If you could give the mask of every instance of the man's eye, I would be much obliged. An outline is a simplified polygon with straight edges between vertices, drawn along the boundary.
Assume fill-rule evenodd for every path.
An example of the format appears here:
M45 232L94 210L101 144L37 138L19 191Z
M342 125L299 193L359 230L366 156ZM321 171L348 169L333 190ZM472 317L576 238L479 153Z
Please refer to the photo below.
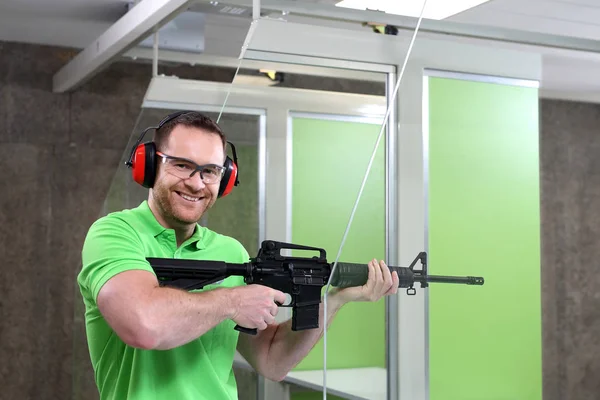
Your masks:
M175 167L181 170L190 170L192 169L189 164L182 163L179 163L175 164Z

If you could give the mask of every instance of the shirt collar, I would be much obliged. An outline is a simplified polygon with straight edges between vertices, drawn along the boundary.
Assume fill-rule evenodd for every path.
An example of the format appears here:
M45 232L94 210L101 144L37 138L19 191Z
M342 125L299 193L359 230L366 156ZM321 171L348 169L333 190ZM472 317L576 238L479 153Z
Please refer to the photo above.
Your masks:
M155 237L159 235L167 229L161 225L157 220L149 206L147 200L144 200L139 207L144 224L151 234Z
M196 248L199 249L203 249L205 248L205 244L203 240L203 238L204 228L198 224L196 224L196 227L188 243L191 245L195 242Z

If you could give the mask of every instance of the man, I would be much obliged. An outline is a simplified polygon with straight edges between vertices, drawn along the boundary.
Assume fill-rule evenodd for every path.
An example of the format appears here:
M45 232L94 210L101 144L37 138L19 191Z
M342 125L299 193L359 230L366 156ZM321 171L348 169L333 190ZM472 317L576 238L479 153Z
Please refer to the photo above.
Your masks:
M321 305L320 329L291 331L291 322L275 323L279 303L287 301L284 293L259 284L245 285L241 277L232 277L199 291L190 292L161 286L145 257L159 257L218 260L234 263L248 262L250 256L238 241L197 225L200 218L217 200L226 161L226 139L217 124L196 112L187 112L160 124L153 141L156 151L155 177L150 184L148 199L137 208L113 213L98 220L90 227L82 252L83 265L78 281L86 308L86 325L89 350L101 399L237 399L237 391L232 365L236 348L258 373L271 380L279 381L304 358L321 337L324 325ZM330 291L328 299L328 323L343 305L351 301L374 301L398 291L398 276L391 273L383 261L372 260L369 264L369 278L365 286ZM258 328L257 336L242 334L233 329L236 324L248 328Z

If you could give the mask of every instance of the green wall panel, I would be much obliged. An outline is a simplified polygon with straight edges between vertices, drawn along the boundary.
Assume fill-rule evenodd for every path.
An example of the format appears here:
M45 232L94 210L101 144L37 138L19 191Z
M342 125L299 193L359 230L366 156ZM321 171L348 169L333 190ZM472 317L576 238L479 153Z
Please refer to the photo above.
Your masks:
M375 124L295 117L292 122L293 136L292 175L292 243L325 248L329 262L334 262L381 126ZM376 303L350 303L341 310L328 330L327 341L327 369L338 368L385 366L385 304L382 300ZM384 259L385 253L385 140L382 139L341 256L340 261L367 263L372 258ZM321 340L303 361L297 366L296 370L323 369L323 341ZM296 255L313 255L297 252Z
M430 368L430 400L541 399L541 310L540 287L540 232L538 122L538 89L441 78L429 78L429 168L429 207L430 273L441 275L476 275L485 277L485 285L475 287L456 285L433 284L429 290Z

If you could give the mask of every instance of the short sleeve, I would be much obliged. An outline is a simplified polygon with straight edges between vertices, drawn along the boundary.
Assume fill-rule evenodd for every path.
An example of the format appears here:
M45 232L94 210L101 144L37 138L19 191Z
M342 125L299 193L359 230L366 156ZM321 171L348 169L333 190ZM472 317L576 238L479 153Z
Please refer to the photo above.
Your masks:
M100 219L91 226L85 239L82 251L82 269L79 274L78 281L81 290L95 303L100 290L107 281L119 273L130 270L145 270L154 273L146 259L142 242L132 227L120 218L112 216L108 216Z

